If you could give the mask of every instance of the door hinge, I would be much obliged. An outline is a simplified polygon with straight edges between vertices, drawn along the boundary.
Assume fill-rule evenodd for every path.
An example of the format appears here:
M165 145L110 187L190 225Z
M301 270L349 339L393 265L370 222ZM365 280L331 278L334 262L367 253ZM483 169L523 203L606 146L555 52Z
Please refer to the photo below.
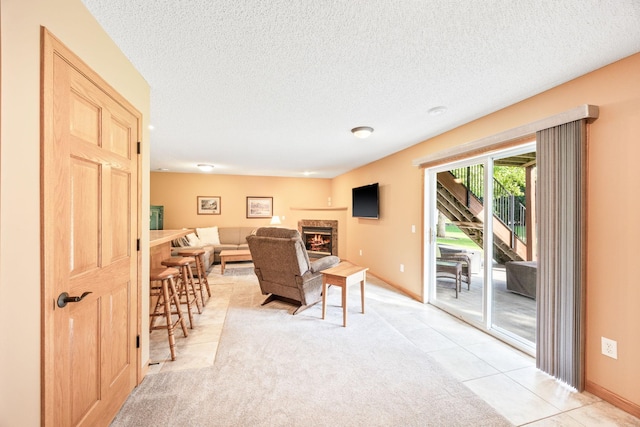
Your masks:
M137 335L136 338L136 348L140 348L140 335Z
M141 143L139 140L137 143L137 154L141 154Z
M136 242L136 251L140 251L140 239L138 238Z

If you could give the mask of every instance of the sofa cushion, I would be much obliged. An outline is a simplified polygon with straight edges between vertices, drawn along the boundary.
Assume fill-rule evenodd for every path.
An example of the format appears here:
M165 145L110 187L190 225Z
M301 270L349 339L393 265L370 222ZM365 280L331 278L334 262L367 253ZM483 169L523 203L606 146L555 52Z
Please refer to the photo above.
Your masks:
M233 244L238 245L246 243L246 237L254 231L254 227L218 227L219 238L220 244Z
M213 226L215 227L196 228L196 232L199 238L203 243L215 245L220 244L219 232L217 226Z

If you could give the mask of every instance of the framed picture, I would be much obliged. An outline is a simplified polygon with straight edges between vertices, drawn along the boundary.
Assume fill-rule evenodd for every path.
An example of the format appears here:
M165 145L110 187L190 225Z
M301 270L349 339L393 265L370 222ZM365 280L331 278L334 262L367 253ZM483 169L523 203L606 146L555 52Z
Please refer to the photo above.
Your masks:
M197 215L219 215L221 212L221 197L215 196L197 196Z
M273 197L247 197L247 209L246 218L271 218L273 215Z

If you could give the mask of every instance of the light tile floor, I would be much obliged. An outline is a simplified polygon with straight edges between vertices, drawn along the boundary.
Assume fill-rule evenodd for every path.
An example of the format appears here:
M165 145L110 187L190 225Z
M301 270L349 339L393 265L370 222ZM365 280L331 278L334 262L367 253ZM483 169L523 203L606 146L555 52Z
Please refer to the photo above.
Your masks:
M366 303L401 333L515 425L522 426L640 426L640 420L589 393L576 393L535 368L535 359L505 344L433 306L419 303L402 294L375 277L368 275L366 289ZM160 330L153 332L150 337L150 373L164 372L213 365L228 306L236 284L258 283L256 277L212 274L209 275L213 296L207 302L203 313L194 317L195 328L189 331L189 338L183 338L181 332L177 332L177 361L170 361L166 333ZM359 288L355 286L349 290L357 294L350 301L359 300Z

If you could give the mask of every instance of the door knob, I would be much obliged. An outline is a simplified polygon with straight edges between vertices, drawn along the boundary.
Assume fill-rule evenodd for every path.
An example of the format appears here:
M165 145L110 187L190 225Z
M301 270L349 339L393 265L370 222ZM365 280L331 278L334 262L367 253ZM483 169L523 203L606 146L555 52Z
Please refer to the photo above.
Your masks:
M64 292L59 295L57 302L58 307L62 308L64 307L69 303L74 302L78 302L85 298L88 295L92 293L93 292L85 292L80 296L69 296L68 292Z

